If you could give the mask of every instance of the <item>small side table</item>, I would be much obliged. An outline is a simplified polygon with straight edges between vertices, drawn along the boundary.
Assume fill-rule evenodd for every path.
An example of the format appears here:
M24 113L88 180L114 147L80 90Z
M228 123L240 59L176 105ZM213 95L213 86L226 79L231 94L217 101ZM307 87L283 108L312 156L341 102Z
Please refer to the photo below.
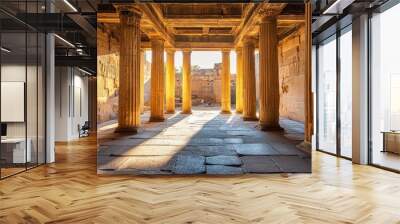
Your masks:
M384 134L383 135L383 148L382 152L389 152L397 154L400 154L400 131L384 131L380 133Z

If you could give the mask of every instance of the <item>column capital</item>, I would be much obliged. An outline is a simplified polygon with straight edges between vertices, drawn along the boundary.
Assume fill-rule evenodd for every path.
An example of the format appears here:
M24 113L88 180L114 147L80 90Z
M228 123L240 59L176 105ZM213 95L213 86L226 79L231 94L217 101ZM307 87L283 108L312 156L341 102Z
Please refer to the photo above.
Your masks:
M255 45L256 41L256 39L252 37L247 37L243 38L243 46L248 45L246 46L251 45Z
M190 48L183 48L182 51L184 53L191 53L192 52Z
M224 52L230 52L232 50L229 48L222 48L221 51Z
M133 4L117 3L113 4L113 5L116 9L120 15L122 15L135 16L140 18L142 15L142 13L140 9L137 5Z
M283 9L286 5L287 4L281 3L267 3L269 4L264 4L262 8L260 9L258 13L259 13L261 20L260 22L262 23L276 20L277 15L279 15Z
M173 55L176 51L176 50L172 48L168 48L164 50L168 53L172 53Z
M243 51L243 48L241 47L235 47L235 52L239 53Z
M154 48L152 47L159 46L163 46L165 41L165 40L159 37L154 37L150 38L151 47Z
M162 38L157 36L156 37L152 37L150 38L150 42L162 42L166 41Z

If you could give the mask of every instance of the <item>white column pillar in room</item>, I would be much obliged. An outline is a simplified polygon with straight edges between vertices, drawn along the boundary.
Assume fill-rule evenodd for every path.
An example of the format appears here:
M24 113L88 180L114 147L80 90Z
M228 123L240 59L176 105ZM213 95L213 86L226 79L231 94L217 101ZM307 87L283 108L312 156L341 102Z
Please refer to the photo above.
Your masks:
M352 25L352 92L352 162L359 164L368 164L368 88L368 15L364 14L359 17L354 19Z
M55 162L55 102L55 45L54 34L50 33L46 35L46 96L46 159L45 163L50 163Z

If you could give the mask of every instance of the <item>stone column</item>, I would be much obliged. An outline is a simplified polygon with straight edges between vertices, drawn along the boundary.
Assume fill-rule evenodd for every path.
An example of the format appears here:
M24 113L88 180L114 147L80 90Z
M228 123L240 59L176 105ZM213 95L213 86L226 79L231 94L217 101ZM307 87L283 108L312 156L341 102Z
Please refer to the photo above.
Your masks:
M183 64L182 85L182 113L186 114L190 114L192 105L191 98L191 51L188 49L184 49L183 52Z
M279 93L279 79L278 60L277 47L278 43L277 34L277 20L274 12L268 13L262 18L260 25L259 42L259 72L260 86L259 109L259 121L262 130L280 130L279 121L279 102L280 98Z
M305 136L304 142L307 149L311 149L311 144L313 132L313 105L312 82L312 35L311 31L312 17L312 8L311 1L308 1L305 5L305 37L306 41L305 52L305 94L304 98L305 108L305 126L304 130Z
M143 113L144 111L144 77L145 69L144 67L145 63L145 50L143 49L141 49L140 54L140 112Z
M88 110L89 114L88 118L90 127L90 131L91 133L95 133L97 130L97 79L94 75L94 77L89 77L88 80Z
M117 7L119 12L120 22L120 71L119 84L118 125L116 132L136 132L140 124L140 40L140 24L141 12L135 7L131 5L122 5Z
M151 41L152 54L151 75L151 101L150 105L151 109L150 121L156 121L154 122L164 121L164 88L165 84L164 73L164 40L159 38L152 38Z
M227 114L231 113L231 104L230 83L230 49L223 49L222 52L222 65L221 86L221 113L227 113Z
M243 56L242 60L243 66L243 119L249 121L253 120L257 120L256 109L256 88L255 65L255 53L254 40L249 38L245 38L243 42Z
M175 50L167 50L167 64L166 73L167 71L166 78L166 109L167 113L174 113L175 111L175 63L174 65Z
M237 48L236 51L236 58L237 58L236 62L237 66L236 83L236 104L235 102L236 108L236 113L242 113L243 111L243 57L242 48Z

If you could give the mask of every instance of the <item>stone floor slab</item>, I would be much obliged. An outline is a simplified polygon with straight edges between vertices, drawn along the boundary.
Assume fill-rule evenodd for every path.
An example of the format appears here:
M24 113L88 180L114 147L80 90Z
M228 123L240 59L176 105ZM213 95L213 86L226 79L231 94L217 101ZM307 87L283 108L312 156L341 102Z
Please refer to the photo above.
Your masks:
M224 165L235 166L239 166L242 164L240 158L237 156L229 156L220 155L216 156L206 157L206 164L211 165Z
M225 145L226 144L241 144L243 143L243 139L239 138L225 138L223 140Z
M243 164L243 168L245 172L252 173L277 173L282 172L282 171L270 157L271 156L242 156L241 159Z
M187 146L181 151L189 151L195 154L203 156L215 156L222 155L229 156L233 156L237 155L237 153L233 145L223 145L221 146Z
M243 171L241 167L237 167L220 165L207 165L206 168L206 174L215 175L236 175L243 174Z
M271 156L271 159L275 161L275 162L280 168L283 172L290 173L310 173L311 171L311 160L308 158L302 158L298 156Z
M253 143L255 144L238 144L234 146L235 149L239 155L245 155L243 156L250 155L260 155L258 156L267 155L279 155L279 152L278 152L272 148L269 144L257 143Z
M296 155L304 157L309 157L310 155L305 152L302 151L297 148L296 145L289 143L277 142L273 142L269 144L278 152L279 152L279 155L287 155L291 156L292 155Z
M223 139L219 138L193 138L186 144L189 145L195 145L193 146L200 145L222 145L224 143Z
M198 174L205 173L206 171L205 161L205 157L196 155L177 155L176 158L175 166L173 167L172 172L176 174Z

